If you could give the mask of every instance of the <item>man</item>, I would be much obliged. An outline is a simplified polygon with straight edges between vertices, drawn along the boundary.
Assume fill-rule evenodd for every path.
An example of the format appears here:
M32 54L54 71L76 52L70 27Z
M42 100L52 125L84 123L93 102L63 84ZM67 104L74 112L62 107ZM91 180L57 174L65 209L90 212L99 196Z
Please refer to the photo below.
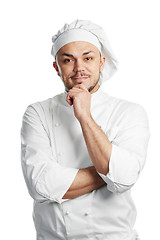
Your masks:
M24 175L29 192L34 200L34 211L33 216L38 240L70 239L83 240L89 239L94 240L132 240L139 239L135 230L133 229L136 217L136 210L131 197L131 188L137 180L143 168L145 163L149 134L148 120L145 111L140 105L112 97L101 90L101 84L112 76L117 68L117 61L102 28L88 21L76 20L70 24L66 24L53 38L52 54L55 59L53 65L58 75L63 81L65 88L64 92L46 100L29 105L24 114L21 132L22 142L22 166Z

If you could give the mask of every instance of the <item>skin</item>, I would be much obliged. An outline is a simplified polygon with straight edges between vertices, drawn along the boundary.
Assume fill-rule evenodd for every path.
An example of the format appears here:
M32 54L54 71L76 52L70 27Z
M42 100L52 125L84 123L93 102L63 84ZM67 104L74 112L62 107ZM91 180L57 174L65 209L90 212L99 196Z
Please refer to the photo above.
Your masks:
M66 100L69 105L73 105L74 114L80 124L87 148L87 149L94 166L83 169L79 169L79 170L72 184L69 189L63 197L63 199L67 198L68 199L77 197L97 189L105 185L106 184L97 172L97 171L105 175L109 172L109 162L111 154L112 145L108 139L105 134L101 129L96 123L92 117L90 110L91 100L91 94L95 92L99 89L99 80L100 72L103 70L105 62L105 57L100 55L99 50L93 45L87 42L77 41L79 42L72 42L65 45L59 50L56 56L56 62L53 63L53 67L54 67L58 75L62 80L64 84L66 92L68 92Z
M75 85L82 84L87 88L90 93L96 92L99 87L99 86L98 82L100 73L103 69L105 61L105 57L104 56L100 57L100 54L98 49L93 45L87 42L83 42L79 41L80 42L74 42L67 44L61 48L58 52L56 56L56 62L53 63L54 68L56 69L57 73L61 78L65 86L65 90L68 91L74 87Z

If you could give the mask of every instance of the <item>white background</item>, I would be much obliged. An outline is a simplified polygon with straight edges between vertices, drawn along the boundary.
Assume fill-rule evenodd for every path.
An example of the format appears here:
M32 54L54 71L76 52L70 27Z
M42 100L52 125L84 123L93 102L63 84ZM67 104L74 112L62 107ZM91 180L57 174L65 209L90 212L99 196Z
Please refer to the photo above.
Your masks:
M1 114L0 121L1 157L0 186L1 194L0 201L1 239L32 240L36 239L36 236L32 219L32 200L28 193L22 174L20 160L20 132L22 117L27 105L34 102L44 100L57 94L64 91L63 85L52 67L53 58L50 54L51 48L51 37L63 26L65 22L70 23L78 18L83 19L90 20L102 26L106 32L119 63L119 69L112 79L105 83L102 87L108 94L141 104L145 109L148 115L150 126L151 136L148 151L148 155L146 164L143 173L134 187L132 193L138 212L135 228L137 229L142 240L160 239L159 226L160 203L159 190L159 169L160 165L159 150L160 118L159 109L160 97L159 93L160 71L160 63L159 59L160 53L160 26L159 1L153 0L149 1L145 0L101 0L97 1L89 0L72 1L30 0L6 0L0 3L0 84L1 96L0 105Z

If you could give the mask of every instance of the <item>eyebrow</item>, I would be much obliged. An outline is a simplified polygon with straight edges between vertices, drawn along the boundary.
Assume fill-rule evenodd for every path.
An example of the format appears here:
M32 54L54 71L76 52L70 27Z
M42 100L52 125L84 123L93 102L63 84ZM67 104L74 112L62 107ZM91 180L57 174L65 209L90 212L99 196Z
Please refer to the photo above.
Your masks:
M67 53L63 53L61 56L74 57L72 54ZM81 55L86 55L90 53L94 53L94 51L88 51L86 52L85 52Z

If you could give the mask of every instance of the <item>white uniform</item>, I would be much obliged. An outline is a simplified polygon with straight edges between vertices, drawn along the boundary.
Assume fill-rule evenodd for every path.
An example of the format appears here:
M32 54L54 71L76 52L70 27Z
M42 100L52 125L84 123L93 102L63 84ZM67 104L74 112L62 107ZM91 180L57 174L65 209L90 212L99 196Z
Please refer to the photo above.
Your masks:
M80 125L74 114L73 107L66 102L67 91L44 101L31 104L27 109L23 117L23 122L21 131L22 143L22 166L24 175L29 192L34 200L34 208L33 217L37 233L37 240L84 240L88 239L93 240L132 240L139 239L134 227L136 216L136 210L131 197L131 188L138 178L143 168L145 163L149 134L148 120L144 110L140 105L122 100L112 97L105 93L100 89L91 95L91 113L94 120L102 129L108 138L112 143L112 150L109 167L109 173L105 176L99 173L107 184L99 189L79 197L72 199L67 199L63 200L62 198L71 185L79 169L85 168L93 165L88 153Z

